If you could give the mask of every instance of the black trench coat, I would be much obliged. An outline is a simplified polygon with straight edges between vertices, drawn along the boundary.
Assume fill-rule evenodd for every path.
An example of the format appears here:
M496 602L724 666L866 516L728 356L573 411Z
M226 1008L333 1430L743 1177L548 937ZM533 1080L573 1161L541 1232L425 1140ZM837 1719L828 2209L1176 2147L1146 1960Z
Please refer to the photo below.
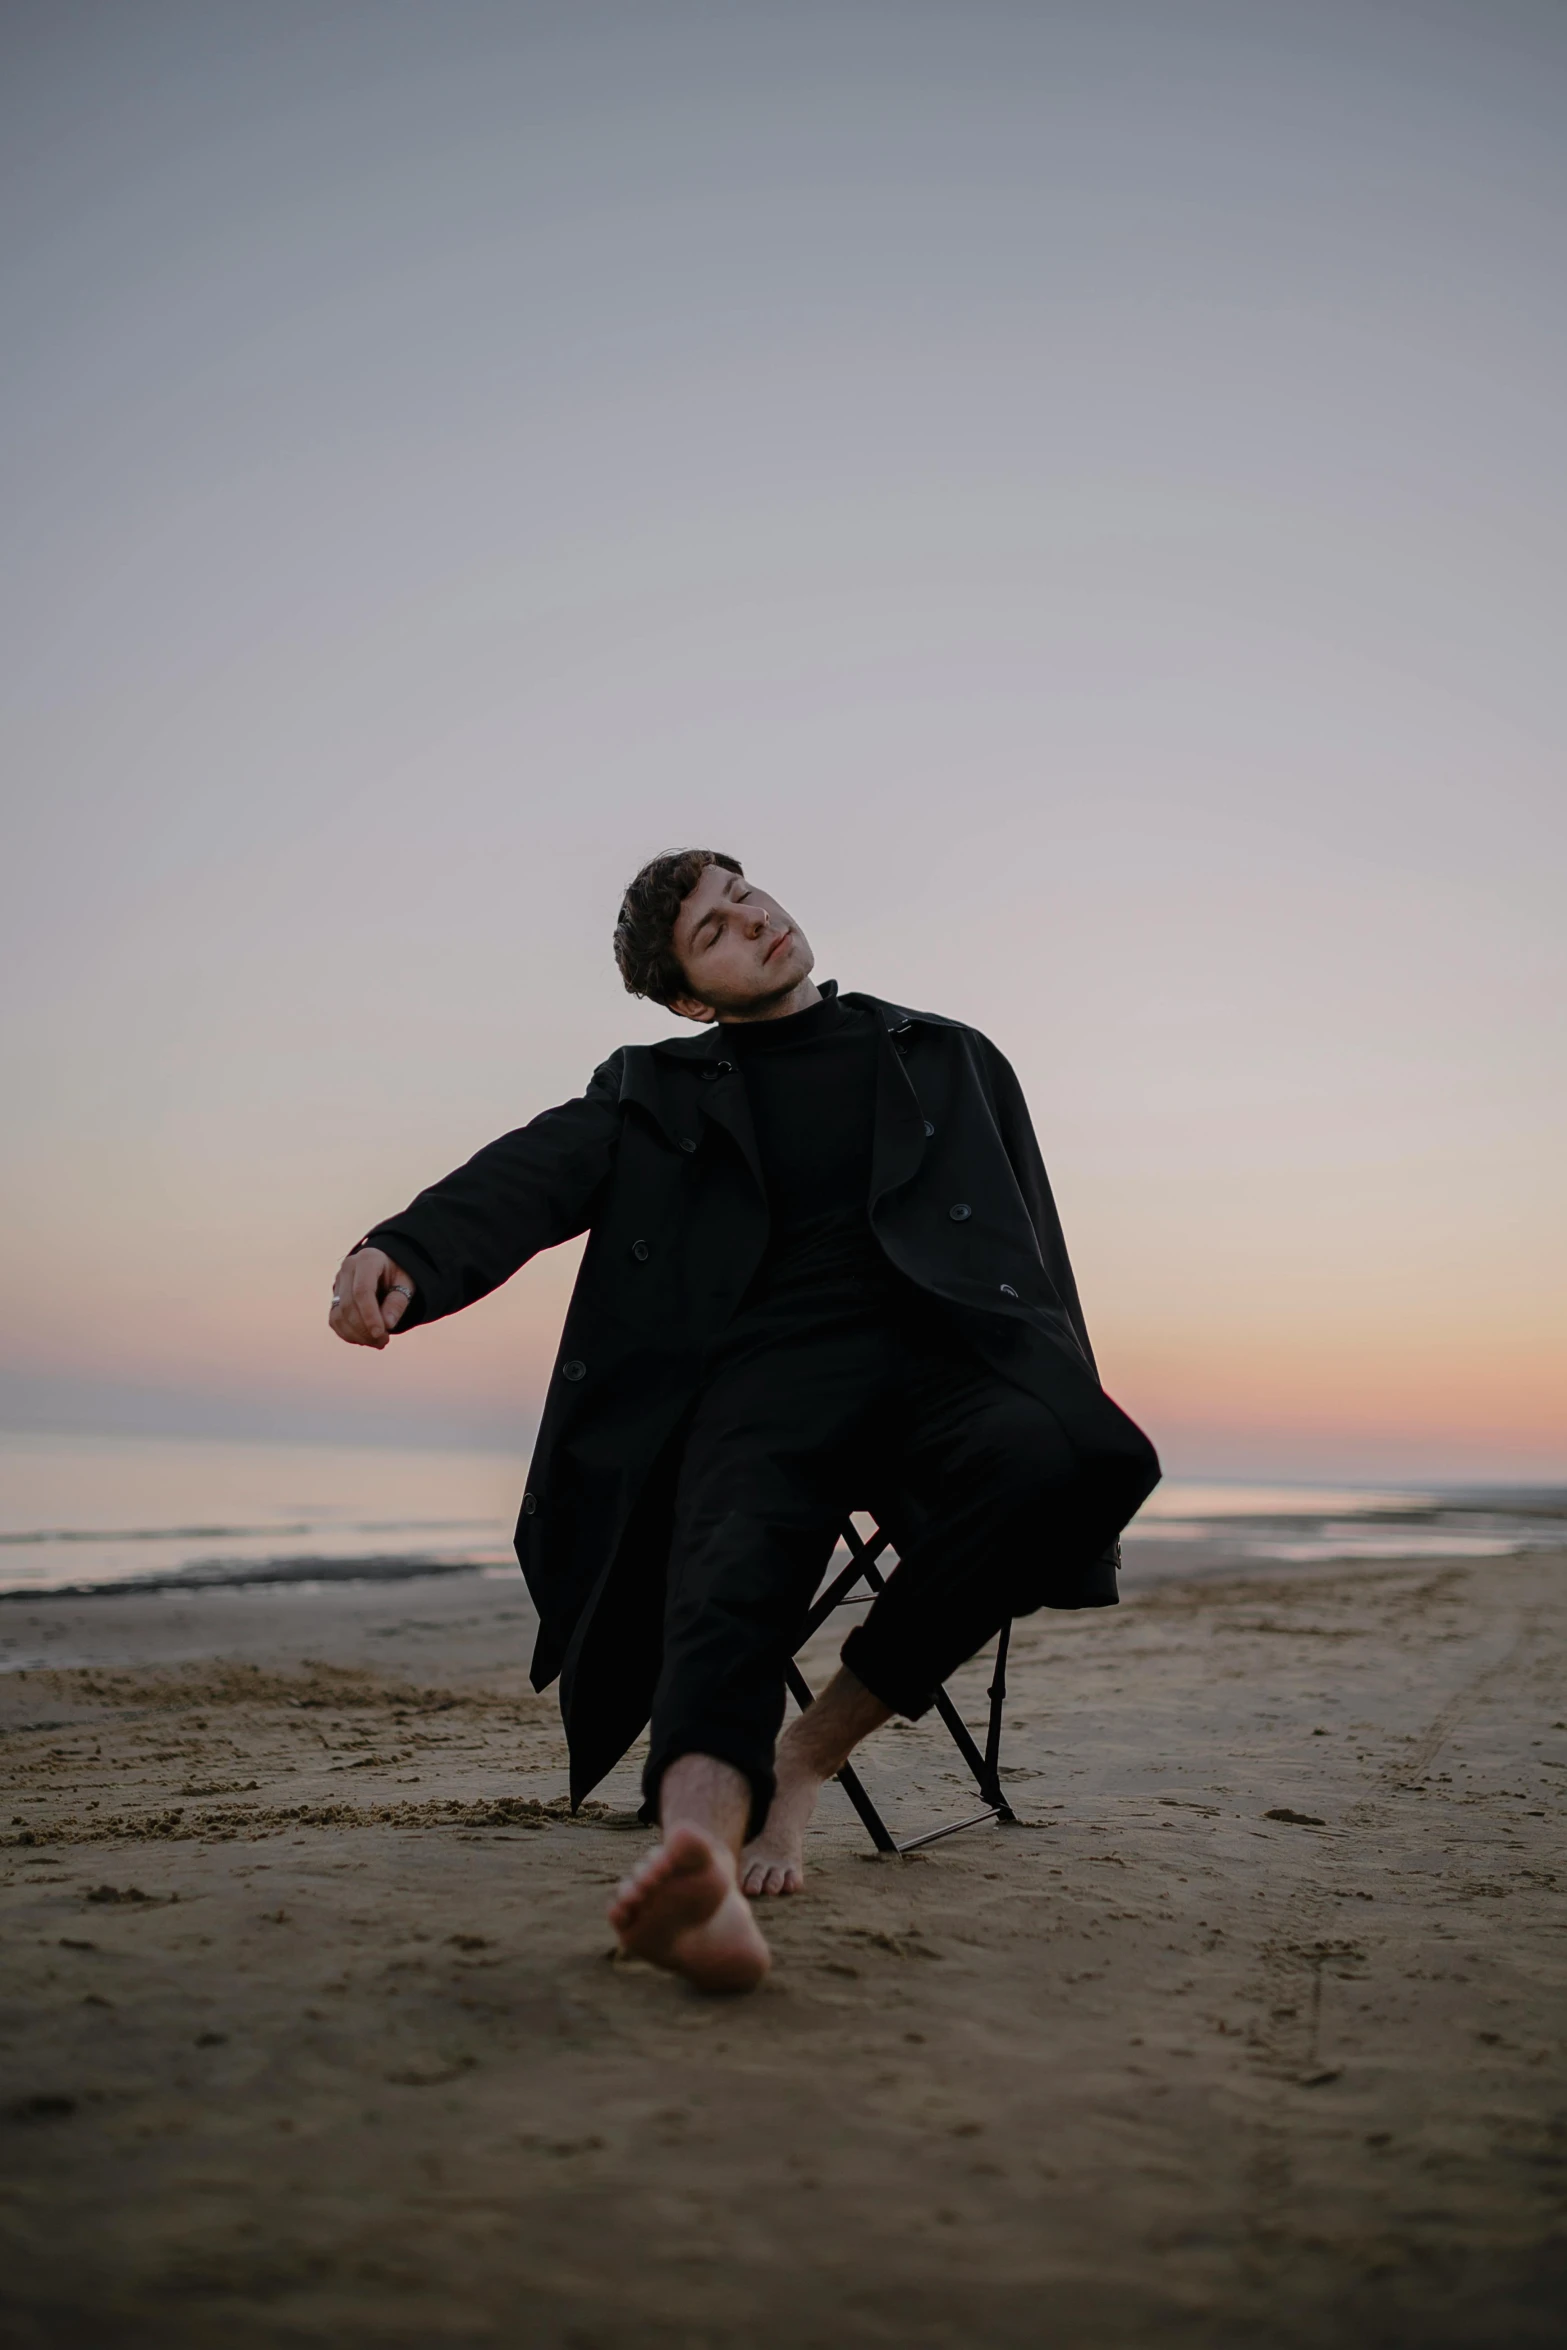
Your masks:
M475 1303L537 1253L588 1230L515 1535L517 1555L541 1621L531 1673L538 1689L560 1674L575 1803L613 1767L646 1724L660 1660L663 1587L681 1423L703 1380L705 1360L750 1283L768 1243L769 1216L743 1079L719 1026L649 1046L623 1046L596 1070L586 1092L499 1139L369 1234L418 1284L398 1334ZM1083 1453L1103 1465L1103 1506L1075 1559L1052 1558L1047 1604L1076 1607L1116 1603L1116 1536L1160 1473L1150 1444L1100 1387L1054 1202L1017 1076L985 1036L958 1022L851 993L842 1000L876 1015L880 1049L870 1212L872 1229L896 1269L954 1310L966 1337L997 1371L1050 1406Z

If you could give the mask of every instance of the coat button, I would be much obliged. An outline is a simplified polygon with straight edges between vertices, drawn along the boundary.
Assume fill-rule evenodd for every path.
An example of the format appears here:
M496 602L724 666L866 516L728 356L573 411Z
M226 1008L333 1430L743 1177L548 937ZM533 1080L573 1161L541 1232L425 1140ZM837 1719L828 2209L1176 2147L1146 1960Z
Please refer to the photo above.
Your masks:
M524 1494L521 1505L523 1514L530 1517L537 1513L538 1503L536 1495L529 1491Z
M732 1074L736 1065L730 1060L720 1060L716 1066L718 1074Z
M1003 1282L1000 1286L1000 1294L1014 1300L1019 1300L1019 1293L1017 1289L1009 1284Z
M679 1148L686 1153L694 1153L698 1146L694 1139L687 1137L681 1137L679 1143Z
M934 1136L936 1129L934 1123L928 1120L924 1120L924 1132L927 1138Z
M639 1263L646 1263L650 1256L649 1246L645 1239L639 1238L632 1243L631 1250L632 1257Z
M585 1377L586 1365L581 1359L572 1358L563 1363L561 1367L561 1376L569 1382L579 1382Z
M949 1208L949 1216L952 1221L960 1223L969 1219L972 1214L972 1208L966 1203L959 1202Z

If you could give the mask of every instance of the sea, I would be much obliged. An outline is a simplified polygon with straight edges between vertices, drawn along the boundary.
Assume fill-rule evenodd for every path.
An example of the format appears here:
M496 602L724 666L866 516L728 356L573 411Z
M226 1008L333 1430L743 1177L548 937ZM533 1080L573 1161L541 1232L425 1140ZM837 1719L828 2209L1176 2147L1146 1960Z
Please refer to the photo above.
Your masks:
M527 1463L519 1453L0 1432L0 1597L273 1584L318 1590L340 1582L455 1574L514 1574L511 1536ZM1124 1588L1181 1577L1331 1561L1474 1560L1567 1546L1567 1486L1326 1486L1171 1479L1159 1487L1124 1537Z

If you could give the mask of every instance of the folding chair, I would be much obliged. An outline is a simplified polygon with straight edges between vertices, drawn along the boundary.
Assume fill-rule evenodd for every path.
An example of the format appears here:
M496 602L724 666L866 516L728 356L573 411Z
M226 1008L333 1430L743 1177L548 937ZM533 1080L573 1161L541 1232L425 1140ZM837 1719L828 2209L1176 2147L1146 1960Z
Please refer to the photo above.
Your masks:
M1001 1791L999 1772L1006 1664L1011 1628L1010 1620L1001 1627L988 1697L989 1711L983 1754L944 1688L936 1694L935 1709L972 1776L986 1808L969 1817L902 1840L893 1837L853 1768L846 1763L837 1777L879 1853L906 1854L990 1820L1013 1824L1016 1817ZM890 1546L890 1536L877 1527L867 1542L850 1520L840 1535L850 1554L849 1564L826 1584L813 1603L801 1647L814 1635L834 1610L864 1597L857 1587L863 1582L872 1596L884 1590L886 1578L876 1563ZM793 1659L785 1669L788 1688L803 1712L813 1703L813 1692Z

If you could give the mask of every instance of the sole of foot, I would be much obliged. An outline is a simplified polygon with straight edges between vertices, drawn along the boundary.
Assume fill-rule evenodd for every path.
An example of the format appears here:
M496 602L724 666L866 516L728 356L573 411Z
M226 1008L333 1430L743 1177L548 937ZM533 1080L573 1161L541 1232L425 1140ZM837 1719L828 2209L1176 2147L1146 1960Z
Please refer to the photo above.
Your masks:
M620 1886L609 1908L609 1919L625 1952L680 1975L703 1991L730 1993L753 1990L771 1966L767 1946L738 1887L732 1859L726 1849L692 1828L676 1828L642 1866Z

